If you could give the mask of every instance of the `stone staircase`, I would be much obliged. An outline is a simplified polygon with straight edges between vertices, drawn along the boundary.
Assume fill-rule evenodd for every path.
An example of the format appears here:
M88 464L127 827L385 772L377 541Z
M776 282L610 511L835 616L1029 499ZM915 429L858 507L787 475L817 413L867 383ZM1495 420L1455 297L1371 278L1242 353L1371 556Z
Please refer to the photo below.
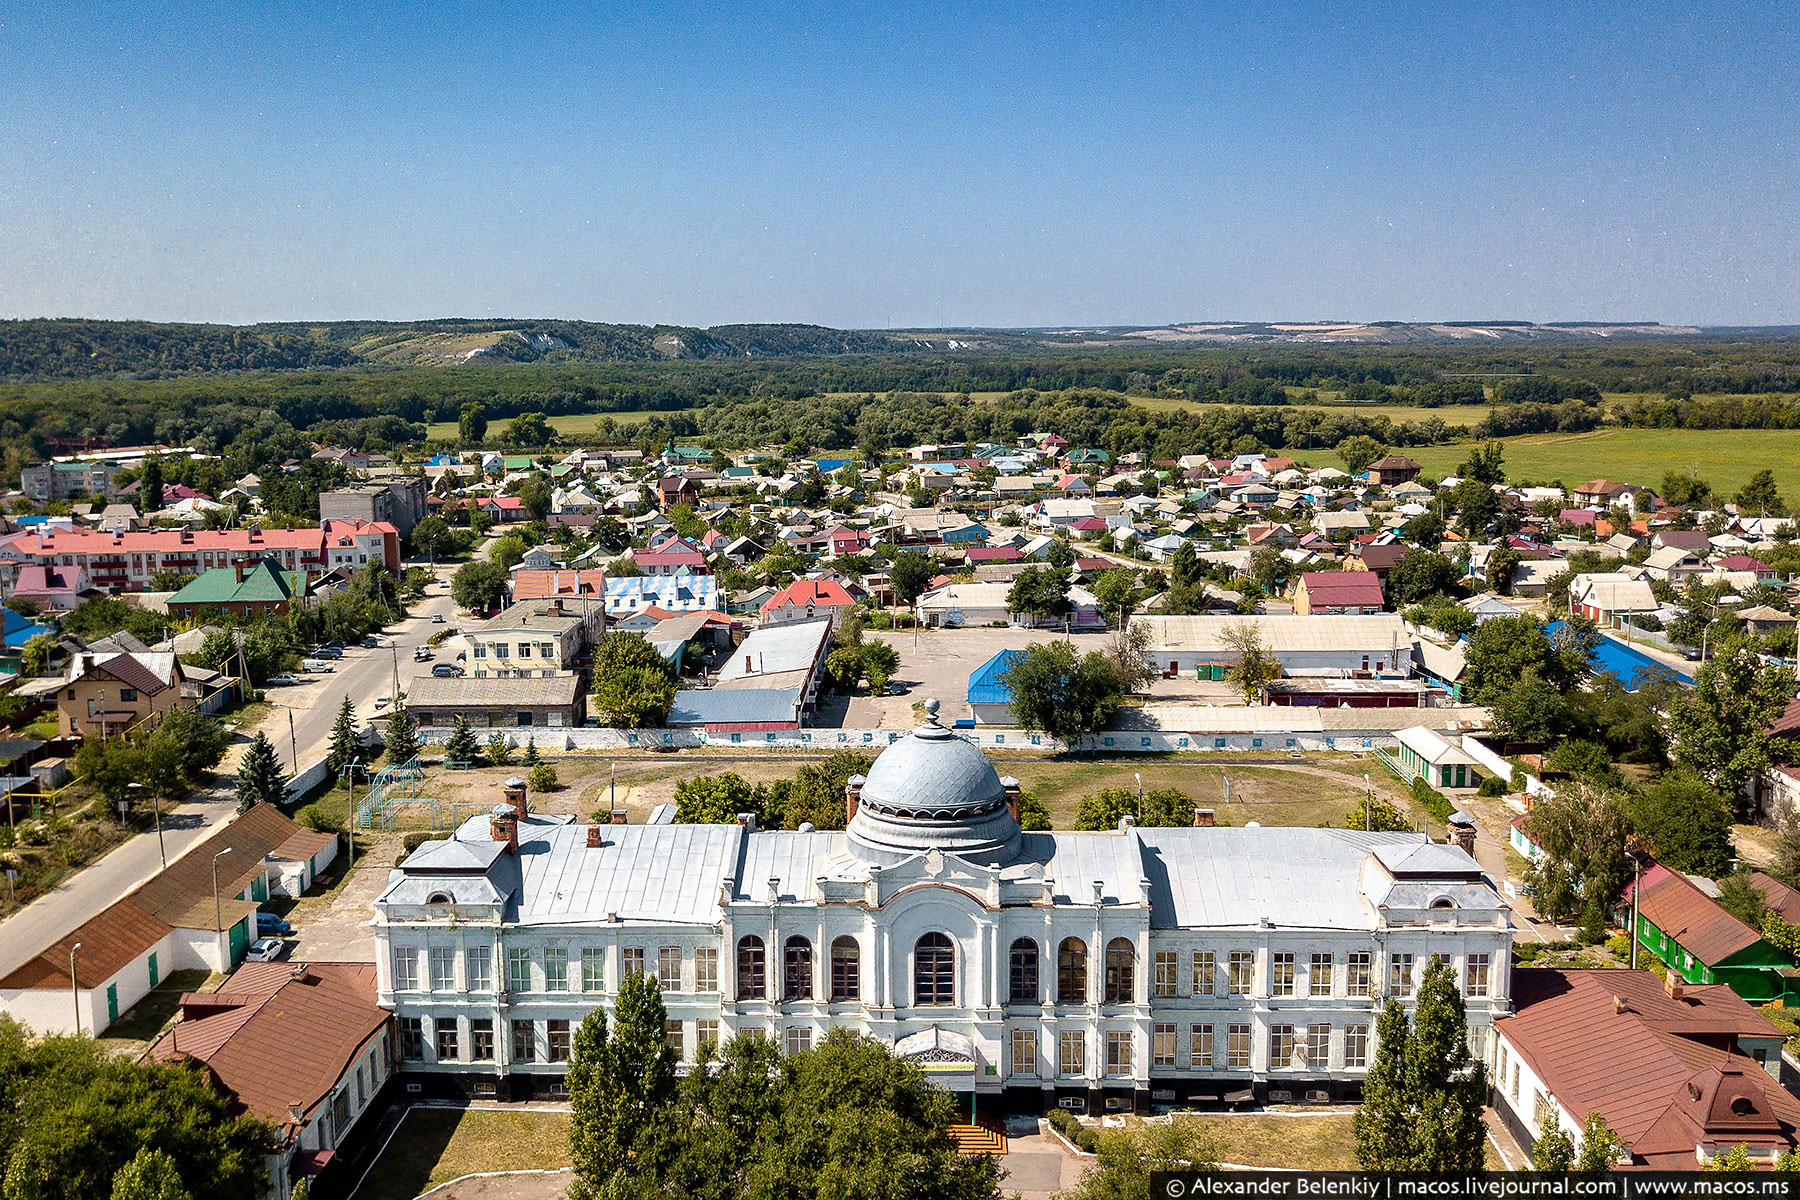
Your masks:
M947 1132L959 1153L968 1154L988 1154L1001 1155L1007 1153L1007 1140L1002 1124L996 1119L983 1116L978 1118L978 1124L954 1124L947 1127Z

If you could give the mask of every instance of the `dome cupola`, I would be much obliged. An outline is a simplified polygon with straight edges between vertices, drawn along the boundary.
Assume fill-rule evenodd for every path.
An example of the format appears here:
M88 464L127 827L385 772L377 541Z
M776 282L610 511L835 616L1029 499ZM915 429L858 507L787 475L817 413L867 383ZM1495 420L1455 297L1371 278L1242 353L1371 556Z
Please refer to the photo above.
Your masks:
M855 795L855 811L848 824L848 837L854 852L875 862L892 863L933 849L984 864L1011 860L1019 849L1021 833L1014 809L1017 783L1001 779L983 752L948 729L938 720L939 702L934 699L925 701L926 721L906 737L885 749L877 758Z

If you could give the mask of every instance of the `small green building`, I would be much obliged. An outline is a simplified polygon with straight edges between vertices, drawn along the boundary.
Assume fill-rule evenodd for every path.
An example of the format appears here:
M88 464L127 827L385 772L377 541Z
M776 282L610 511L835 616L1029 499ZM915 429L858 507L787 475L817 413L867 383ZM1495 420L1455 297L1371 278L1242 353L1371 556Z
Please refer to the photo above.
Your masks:
M1766 941L1758 931L1723 908L1684 876L1651 861L1637 886L1635 934L1640 945L1689 984L1724 984L1749 1003L1800 1004L1800 969L1791 958ZM1630 907L1633 898L1628 891L1625 902Z

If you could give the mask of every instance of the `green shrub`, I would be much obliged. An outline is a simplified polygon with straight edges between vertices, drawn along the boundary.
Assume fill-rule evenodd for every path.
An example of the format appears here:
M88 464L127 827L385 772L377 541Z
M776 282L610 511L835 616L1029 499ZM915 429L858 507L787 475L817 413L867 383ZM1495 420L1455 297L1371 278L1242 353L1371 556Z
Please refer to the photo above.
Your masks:
M1478 788L1478 795L1485 797L1497 797L1507 795L1510 785L1500 777L1496 775L1483 778Z
M532 792L542 793L557 790L559 783L555 767L547 763L540 763L531 768L527 775L527 784Z
M1456 810L1451 801L1440 792L1433 788L1421 777L1413 781L1411 788L1412 799L1419 804L1433 817L1441 821L1447 821Z
M1050 1109L1047 1119L1053 1129L1065 1137L1080 1150L1090 1154L1096 1152L1098 1140L1097 1135L1064 1110L1059 1108Z
M1607 939L1605 945L1608 952L1621 961L1629 961L1631 949L1631 939L1623 933Z

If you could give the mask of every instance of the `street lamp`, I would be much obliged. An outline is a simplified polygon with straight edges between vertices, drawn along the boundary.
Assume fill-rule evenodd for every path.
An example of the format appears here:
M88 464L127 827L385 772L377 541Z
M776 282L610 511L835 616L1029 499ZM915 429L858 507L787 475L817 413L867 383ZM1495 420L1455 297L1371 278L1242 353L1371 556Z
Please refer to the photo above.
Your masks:
M77 980L77 973L76 954L83 947L79 941L70 946L70 970L72 1003L75 1021L75 1032L78 1037L81 1030L81 1022L79 992Z
M1141 813L1144 800L1144 788L1141 773L1134 773L1134 778L1137 784L1138 796L1140 804L1140 813Z
M616 772L617 766L616 761L610 764L609 801L609 819L610 821L610 811L617 811L616 796Z
M222 915L217 870L217 865L219 858L231 852L232 847L227 847L212 856L211 867L213 888L215 903L215 929L222 931Z

